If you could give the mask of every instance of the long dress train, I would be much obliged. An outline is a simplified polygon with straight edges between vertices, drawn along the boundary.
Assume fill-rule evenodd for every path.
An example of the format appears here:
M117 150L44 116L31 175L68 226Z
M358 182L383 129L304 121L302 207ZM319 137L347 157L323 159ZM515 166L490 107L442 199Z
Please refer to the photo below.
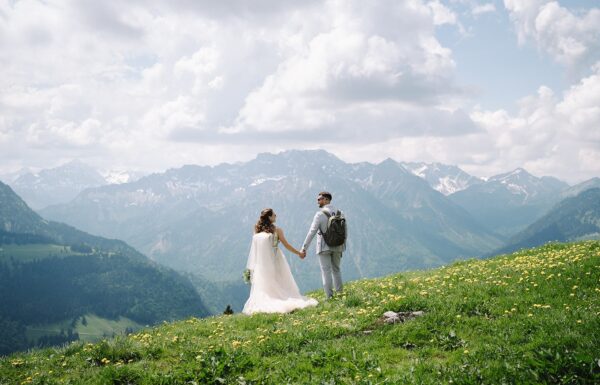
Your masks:
M243 309L243 314L264 313L286 313L301 308L318 305L318 302L314 299L302 296L292 274L286 259L279 247L276 234L262 232L254 235L247 264L247 268L251 270L251 290L250 295Z

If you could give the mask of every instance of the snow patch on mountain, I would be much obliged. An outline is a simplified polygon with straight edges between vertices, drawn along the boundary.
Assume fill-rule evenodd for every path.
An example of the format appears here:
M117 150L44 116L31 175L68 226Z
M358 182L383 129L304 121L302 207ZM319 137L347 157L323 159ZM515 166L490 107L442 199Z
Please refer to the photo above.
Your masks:
M510 193L523 196L525 200L532 198L539 194L544 187L543 181L539 178L532 175L522 168L518 168L510 172L494 176L489 179L490 182L498 182L506 187L506 188Z
M136 181L140 179L146 175L145 173L136 171L124 170L108 170L101 173L102 177L105 179L107 184L118 184L131 183Z
M511 193L516 194L522 195L529 196L529 192L527 190L525 186L522 186L517 184L511 183L506 182L508 181L502 181L501 183L506 185L507 188Z
M431 186L436 190L440 192L445 195L449 195L454 193L465 189L471 185L459 179L448 176L440 177L438 181L440 182L437 185Z
M268 181L279 181L285 178L285 176L277 175L279 176L269 177L260 177L251 182L249 186L252 187L257 186L264 183Z
M415 175L427 181L431 187L445 195L449 195L467 188L474 184L481 183L481 179L468 174L456 166L437 163L409 162L403 162L401 165Z
M414 169L409 169L412 173L424 179L426 179L427 175L427 171L429 168L429 166L425 164L421 167L418 167Z

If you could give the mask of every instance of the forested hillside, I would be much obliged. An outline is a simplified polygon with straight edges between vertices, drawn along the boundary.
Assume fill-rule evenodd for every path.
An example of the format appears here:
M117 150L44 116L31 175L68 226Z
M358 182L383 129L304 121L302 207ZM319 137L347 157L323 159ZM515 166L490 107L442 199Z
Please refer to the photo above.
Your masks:
M564 242L585 239L600 239L600 188L592 188L581 192L575 196L569 197L560 202L541 218L513 237L507 243L499 252L511 252L520 248L532 247L552 241Z
M81 328L86 315L119 322L131 329L131 325L138 327L191 316L201 317L207 315L208 311L190 281L172 270L157 265L123 242L93 236L63 224L45 221L31 210L8 186L0 183L0 294L0 355L35 346L51 345L81 338L88 340L101 338L103 334L80 336L78 332ZM113 332L122 333L126 329L117 327Z

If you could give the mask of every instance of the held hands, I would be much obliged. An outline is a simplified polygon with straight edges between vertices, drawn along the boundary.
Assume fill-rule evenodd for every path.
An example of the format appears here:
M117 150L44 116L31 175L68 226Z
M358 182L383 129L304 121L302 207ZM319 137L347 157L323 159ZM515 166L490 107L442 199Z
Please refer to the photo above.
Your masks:
M299 253L300 254L298 254L301 259L304 259L306 256L306 250L302 249Z

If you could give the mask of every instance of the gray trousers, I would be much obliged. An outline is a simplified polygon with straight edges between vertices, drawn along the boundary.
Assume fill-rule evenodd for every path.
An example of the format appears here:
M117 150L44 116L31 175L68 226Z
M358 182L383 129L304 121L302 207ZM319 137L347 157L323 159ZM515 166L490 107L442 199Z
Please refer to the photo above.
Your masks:
M335 292L342 292L343 287L340 266L342 255L342 251L333 251L327 250L318 254L319 258L322 277L322 281L326 297L326 298L330 298L333 296L333 292L332 288L335 287Z

